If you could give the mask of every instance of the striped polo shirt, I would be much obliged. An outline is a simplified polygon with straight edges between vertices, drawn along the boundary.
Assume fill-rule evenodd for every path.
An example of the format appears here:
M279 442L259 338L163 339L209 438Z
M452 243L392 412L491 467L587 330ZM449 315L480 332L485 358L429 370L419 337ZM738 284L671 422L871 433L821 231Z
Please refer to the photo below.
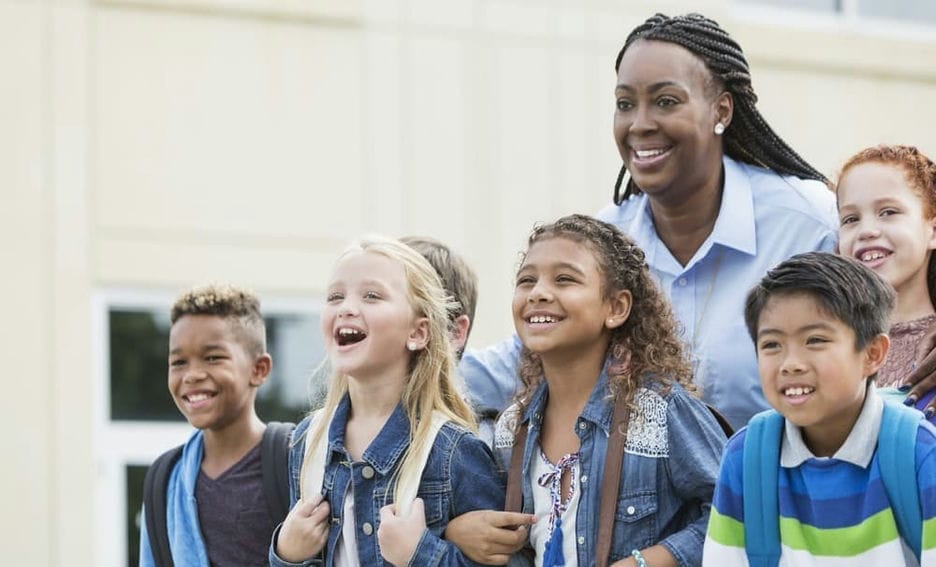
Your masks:
M817 458L807 448L798 427L786 421L781 449L779 480L779 497L781 544L780 566L917 565L916 558L899 535L895 518L881 479L876 443L881 424L883 403L871 388L855 425L842 447L830 458ZM742 476L745 429L730 440L726 448L715 493L704 549L703 566L724 567L748 564L744 548L743 480ZM923 528L921 566L936 567L936 428L922 420L916 439L916 465L924 523Z

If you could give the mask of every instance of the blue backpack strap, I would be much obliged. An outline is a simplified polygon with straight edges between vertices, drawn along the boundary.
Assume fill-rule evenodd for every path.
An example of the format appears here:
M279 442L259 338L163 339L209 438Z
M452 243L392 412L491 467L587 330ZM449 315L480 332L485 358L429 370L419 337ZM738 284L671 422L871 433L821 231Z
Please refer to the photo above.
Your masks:
M900 533L919 561L922 547L922 512L916 471L915 448L918 429L923 416L921 412L898 403L885 401L878 441L878 459L883 483Z
M780 537L778 483L781 439L784 422L783 416L772 409L755 415L748 424L744 441L742 474L745 550L750 567L774 567L778 565L781 552Z

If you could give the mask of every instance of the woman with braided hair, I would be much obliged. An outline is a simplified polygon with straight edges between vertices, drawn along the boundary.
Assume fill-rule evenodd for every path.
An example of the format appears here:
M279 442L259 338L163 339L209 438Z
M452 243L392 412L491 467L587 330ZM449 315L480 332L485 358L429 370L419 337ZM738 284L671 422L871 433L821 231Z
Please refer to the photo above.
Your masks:
M697 14L672 17L656 14L631 32L616 59L614 136L624 164L615 186L614 202L596 216L619 227L644 251L649 270L671 302L694 362L695 384L701 388L703 399L721 411L736 429L744 425L752 415L768 407L760 388L754 349L743 320L743 301L748 290L774 265L800 252L834 249L837 229L836 203L823 175L807 163L774 132L758 112L748 64L739 45L716 22ZM478 511L451 520L445 535L471 558L483 563L502 564L525 543L529 519L508 512ZM468 350L459 366L477 405L503 409L516 389L519 342L515 337L484 350ZM664 561L654 560L653 565L698 565L698 554L674 553ZM630 557L614 563L613 567L638 566L640 558ZM613 526L635 520L626 506ZM566 565L577 565L577 557L564 557ZM701 537L693 544L701 551ZM593 476L588 483L602 482Z
M746 334L742 315L744 295L772 266L799 252L834 249L837 225L834 197L824 176L806 162L777 135L758 112L748 64L739 45L716 22L698 14L670 17L658 13L633 30L616 58L617 84L615 91L614 135L623 163L615 188L614 202L597 216L622 228L645 250L650 268L671 301L695 363L695 380L706 401L721 411L736 429L767 405L760 388L753 345Z

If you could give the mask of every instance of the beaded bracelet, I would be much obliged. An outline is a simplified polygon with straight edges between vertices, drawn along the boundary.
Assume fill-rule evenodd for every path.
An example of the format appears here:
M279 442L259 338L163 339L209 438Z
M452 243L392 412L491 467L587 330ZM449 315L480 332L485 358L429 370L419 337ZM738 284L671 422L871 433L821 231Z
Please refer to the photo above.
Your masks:
M649 567L645 559L639 550L634 549L631 554L634 558L636 562L638 567Z

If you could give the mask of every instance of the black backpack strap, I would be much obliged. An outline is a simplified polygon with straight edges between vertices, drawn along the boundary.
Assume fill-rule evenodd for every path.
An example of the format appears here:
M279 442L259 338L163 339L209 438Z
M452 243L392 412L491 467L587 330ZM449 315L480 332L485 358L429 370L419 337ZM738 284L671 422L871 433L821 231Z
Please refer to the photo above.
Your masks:
M263 487L268 509L272 518L276 524L282 523L290 510L289 491L289 469L288 460L290 436L295 427L294 423L269 422L265 430L261 442L261 459Z
M147 470L144 482L144 499L145 519L149 541L156 567L174 567L170 548L166 512L166 496L169 477L182 452L184 446L180 445L160 455Z

